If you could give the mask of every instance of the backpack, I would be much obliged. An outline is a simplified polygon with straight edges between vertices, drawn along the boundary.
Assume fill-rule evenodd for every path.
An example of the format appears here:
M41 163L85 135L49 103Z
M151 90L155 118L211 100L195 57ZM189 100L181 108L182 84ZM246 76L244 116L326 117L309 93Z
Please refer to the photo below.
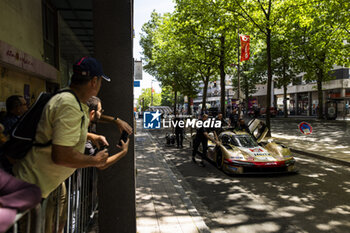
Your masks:
M27 153L33 146L44 147L48 146L52 144L52 140L49 141L43 144L35 142L35 137L38 124L45 106L49 101L52 97L59 93L68 92L74 95L78 103L79 103L80 109L83 113L83 110L81 104L78 98L72 90L68 89L64 89L59 91L55 93L48 93L42 92L36 101L31 107L18 121L12 129L9 140L5 143L1 149L0 156L2 160L5 158L12 161L12 162L25 157ZM82 118L81 127L82 127L84 119L84 115Z

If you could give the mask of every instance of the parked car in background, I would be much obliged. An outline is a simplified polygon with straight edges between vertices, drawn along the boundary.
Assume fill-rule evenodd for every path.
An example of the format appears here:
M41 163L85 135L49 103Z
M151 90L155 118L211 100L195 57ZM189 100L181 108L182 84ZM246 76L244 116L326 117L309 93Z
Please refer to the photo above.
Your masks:
M277 111L275 107L270 107L270 113L271 117L276 117L277 113ZM266 108L260 108L260 116L265 117L266 117Z

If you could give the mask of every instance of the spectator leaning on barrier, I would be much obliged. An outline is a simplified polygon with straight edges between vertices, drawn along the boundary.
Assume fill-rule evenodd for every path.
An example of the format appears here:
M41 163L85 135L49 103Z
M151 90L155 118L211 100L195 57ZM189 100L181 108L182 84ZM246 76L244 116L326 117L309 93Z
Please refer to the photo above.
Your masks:
M26 102L23 96L17 95L12 95L6 99L6 114L0 123L5 127L3 132L5 136L9 135L12 128L16 123L21 116L28 110L28 107Z
M89 123L88 107L86 103L91 96L96 96L100 89L102 80L111 81L103 73L101 64L95 59L90 57L83 57L78 62L73 65L73 76L72 74L70 89L74 92L81 103L83 111L81 111L79 104L72 93L66 92L58 94L51 98L44 108L40 121L38 125L35 138L38 143L45 143L52 140L52 145L45 147L32 147L25 157L16 163L13 168L15 176L27 182L35 184L39 186L42 192L42 197L45 198L76 170L76 168L93 167L101 167L105 166L108 155L107 150L100 151L94 156L86 156L83 154L87 138L102 145L109 145L105 137L87 132Z
M88 100L87 104L89 108L89 117L90 121L89 132L95 132L95 127L93 127L101 118L103 111L101 101L98 97L93 96ZM117 145L117 147L121 149L121 151L113 155L109 156L105 165L106 166L99 167L99 169L105 169L115 163L127 154L129 143L129 139L124 143L122 140L121 144L121 146ZM85 154L91 155L95 155L97 150L100 146L99 144L94 144L91 140L87 140L85 147ZM119 118L120 123L118 124L117 125L120 130L125 130L128 134L132 134L132 129L130 125L120 119ZM105 121L112 118L114 117L106 116L104 117ZM115 120L112 120L108 122L115 122Z

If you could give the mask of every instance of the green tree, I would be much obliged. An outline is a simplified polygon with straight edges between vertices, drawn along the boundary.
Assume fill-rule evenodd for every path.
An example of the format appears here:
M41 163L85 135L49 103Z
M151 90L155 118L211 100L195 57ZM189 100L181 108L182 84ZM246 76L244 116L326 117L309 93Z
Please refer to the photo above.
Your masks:
M176 32L179 36L179 39L186 49L188 54L187 61L193 69L196 76L200 78L204 85L202 98L202 106L206 106L206 101L208 85L210 79L216 79L218 59L215 53L215 47L213 43L214 36L212 31L208 30L208 23L206 19L207 15L202 6L203 2L199 1L192 2L190 1L177 1L177 4L175 14L177 21L177 27L175 27ZM188 96L191 98L195 96Z
M243 101L245 104L246 109L248 109L248 103L250 98L252 94L256 92L256 85L262 83L266 82L265 78L266 76L266 52L263 47L263 43L253 37L251 41L251 46L250 53L251 55L250 60L241 63L239 69L236 70L237 64L232 64L233 68L232 69L233 78L232 76L233 89L238 93L238 88L239 86L245 97ZM240 85L238 85L238 72L240 72ZM239 95L242 95L241 91Z
M151 88L143 88L141 94L138 99L138 103L137 108L138 108L141 106L142 111L148 110L146 109L151 106L151 102L152 96ZM160 106L161 104L161 99L162 101L161 94L159 93L155 93L154 91L153 96L153 106Z
M265 73L261 70L258 70L258 68L263 68L257 64L252 60L246 62L242 64L240 71L240 85L241 91L244 91L240 95L244 94L244 98L243 102L245 103L245 108L248 109L248 102L251 97L251 95L255 93L256 91L256 86L257 84L262 82L263 73ZM238 79L237 70L236 70L232 73L234 74L232 80L233 85L233 89L237 92L238 88Z
M275 86L278 88L283 88L283 99L284 117L286 118L288 117L287 98L287 86L290 84L300 71L297 70L295 63L295 59L294 53L291 49L292 45L290 41L287 37L283 36L276 36L271 39L273 40L272 47L272 66L273 72L276 77L274 80Z
M266 123L267 127L271 129L270 124L270 111L271 101L272 79L273 74L272 71L271 41L271 38L274 33L278 33L278 31L281 27L281 19L283 19L289 11L293 9L293 2L288 0L260 0L256 1L248 0L235 0L231 1L228 1L228 9L235 13L239 15L254 26L254 33L256 29L265 38L266 50L267 79L266 114ZM267 136L271 136L271 132L269 132Z
M161 101L161 105L163 106L167 106L172 107L174 104L174 92L173 92L171 87L167 86L163 87L162 86L161 99L162 97Z
M143 26L145 35L143 35L144 41L152 41L150 42L141 44L146 52L145 52L147 65L145 66L145 70L154 76L157 80L161 82L162 86L167 86L171 87L174 94L174 112L176 112L176 103L178 92L180 92L184 95L191 97L195 96L198 92L197 88L198 84L198 77L192 67L187 61L188 57L188 51L180 42L176 33L174 33L174 28L177 26L173 16L169 14L165 14L161 19L158 15L152 14L152 19ZM153 30L148 30L150 28Z
M211 1L191 0L176 0L177 5L176 10L178 18L181 23L179 28L182 36L187 43L185 43L187 47L191 52L191 64L199 74L204 85L202 106L205 106L208 83L210 79L215 80L217 75L220 75L221 102L221 110L225 115L225 79L228 68L234 58L235 40L236 42L236 33L231 29L236 28L235 23L234 16L223 8L224 0Z
M302 0L303 7L299 7L292 16L294 20L290 25L289 32L289 37L292 38L294 45L294 51L296 54L296 62L298 67L305 72L304 79L311 81L316 79L317 83L319 109L318 114L318 118L323 118L323 91L322 82L332 79L329 74L335 64L349 64L350 51L349 46L344 39L349 39L347 29L350 25L349 22L349 1L337 0L326 0L312 1Z

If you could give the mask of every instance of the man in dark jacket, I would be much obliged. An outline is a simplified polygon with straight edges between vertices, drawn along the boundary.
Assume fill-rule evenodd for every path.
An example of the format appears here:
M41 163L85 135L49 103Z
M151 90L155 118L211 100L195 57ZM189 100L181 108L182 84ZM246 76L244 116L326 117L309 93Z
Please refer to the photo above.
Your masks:
M181 147L182 149L183 147L183 142L184 128L179 125L179 121L182 119L179 117L177 117L173 120L176 122L175 133L177 145L177 148Z
M245 122L241 117L238 121L238 126L237 124L236 130L240 131L244 131L248 133L250 133L249 127L245 124Z
M204 161L204 159L206 156L208 145L208 139L217 144L219 144L215 139L209 136L209 129L202 127L196 129L196 134L193 144L192 161L196 163L195 157L198 152L198 149L201 143L203 151L201 155L201 160L200 165L204 167L205 166ZM208 115L204 114L202 118L202 120L203 122L207 120L208 119Z

